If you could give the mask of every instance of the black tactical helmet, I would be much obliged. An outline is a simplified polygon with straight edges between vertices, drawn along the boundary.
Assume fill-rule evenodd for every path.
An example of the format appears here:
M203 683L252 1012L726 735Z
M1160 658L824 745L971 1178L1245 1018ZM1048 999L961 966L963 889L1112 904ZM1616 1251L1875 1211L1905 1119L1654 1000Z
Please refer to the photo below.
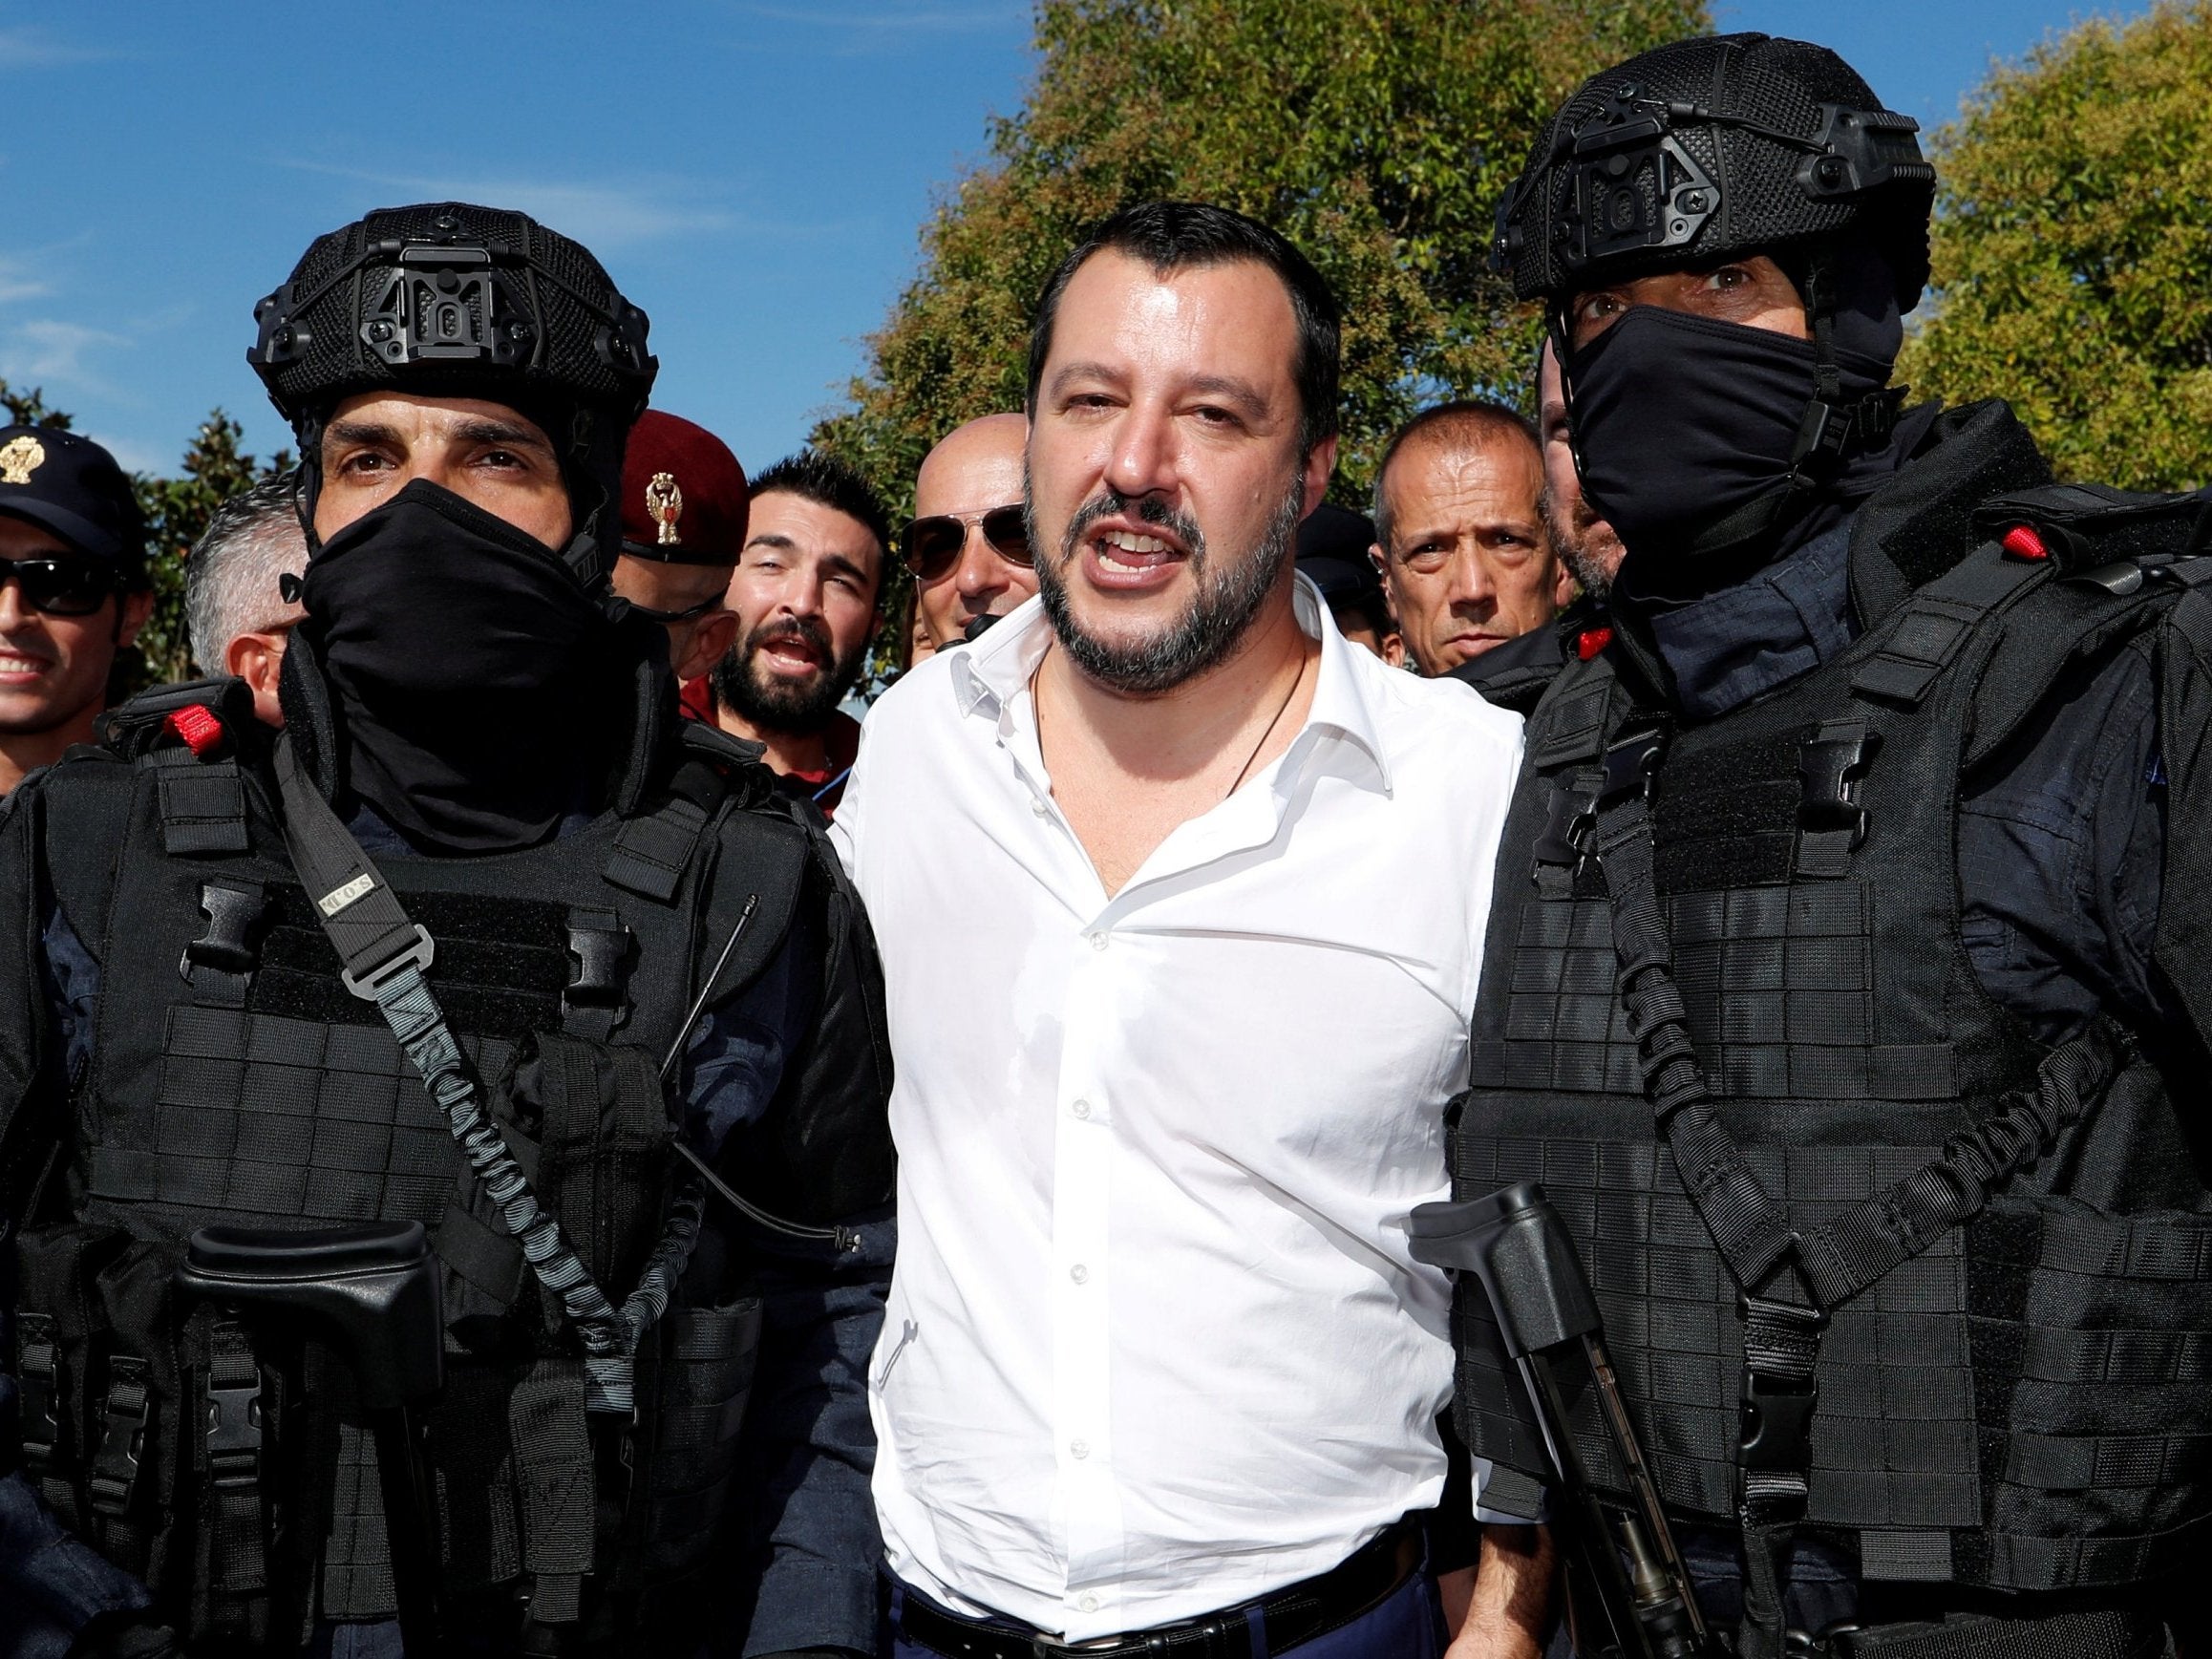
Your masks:
M1911 309L1928 278L1927 229L1935 175L1919 149L1914 119L1883 109L1866 83L1831 50L1753 32L1685 40L1653 49L1585 82L1553 117L1499 212L1492 258L1522 298L1563 298L1606 282L1760 252L1784 255L1843 236L1871 239L1894 272L1900 310Z
M339 402L354 393L389 389L437 396L477 397L512 406L542 425L560 452L578 531L566 560L588 587L610 571L620 537L618 500L624 437L645 406L658 368L648 349L648 318L619 293L590 251L518 212L448 202L380 210L313 242L287 282L255 307L260 335L246 356L300 439L308 516L318 487L321 429Z

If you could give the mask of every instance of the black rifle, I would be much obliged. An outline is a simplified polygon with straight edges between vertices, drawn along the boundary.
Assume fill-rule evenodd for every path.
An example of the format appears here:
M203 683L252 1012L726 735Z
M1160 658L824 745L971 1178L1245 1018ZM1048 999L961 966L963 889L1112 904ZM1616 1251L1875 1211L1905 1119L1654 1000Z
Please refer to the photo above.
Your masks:
M1623 1401L1604 1337L1603 1321L1574 1243L1540 1183L1529 1180L1478 1200L1418 1206L1410 1218L1413 1254L1424 1263L1476 1275L1487 1296L1507 1351L1516 1363L1557 1478L1551 1524L1565 1564L1570 1629L1576 1652L1597 1659L1707 1659L1726 1651L1707 1629L1661 1505L1656 1485ZM1626 1504L1597 1494L1573 1438L1566 1384L1584 1367L1594 1390L1603 1424L1632 1497Z
M187 1262L174 1274L178 1291L329 1346L349 1365L374 1442L401 1637L410 1659L425 1659L438 1650L436 1533L430 1483L415 1407L442 1386L444 1326L440 1279L421 1223L410 1222L300 1232L209 1226L192 1234Z

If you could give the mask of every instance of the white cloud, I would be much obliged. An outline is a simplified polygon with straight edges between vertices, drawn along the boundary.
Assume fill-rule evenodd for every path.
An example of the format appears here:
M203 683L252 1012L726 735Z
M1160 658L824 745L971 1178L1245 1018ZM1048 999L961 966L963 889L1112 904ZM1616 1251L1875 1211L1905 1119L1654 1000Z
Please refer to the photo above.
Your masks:
M56 318L27 318L0 331L0 376L19 387L44 386L93 393L97 396L123 399L128 395L87 363L88 355L103 351L130 346L129 340L120 334Z
M50 284L30 276L21 261L0 255L0 305L45 296L53 291Z
M289 160L283 164L299 170L357 181L395 194L394 201L467 201L520 210L599 251L682 235L729 229L735 221L726 210L685 200L696 187L681 180L649 180L624 184L600 184L512 178L388 174Z
M132 439L117 437L104 434L95 438L114 457L120 467L127 473L145 473L170 477L175 472L178 458L174 453L163 453Z
M102 60L115 54L107 52L59 42L41 29L16 27L0 29L0 70L41 68Z

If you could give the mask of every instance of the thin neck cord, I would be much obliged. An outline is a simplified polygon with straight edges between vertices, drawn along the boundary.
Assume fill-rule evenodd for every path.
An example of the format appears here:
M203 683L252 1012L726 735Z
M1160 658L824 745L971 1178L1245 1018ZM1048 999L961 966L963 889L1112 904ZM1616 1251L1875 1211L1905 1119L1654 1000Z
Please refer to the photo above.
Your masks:
M1282 701L1221 799L1225 801L1243 784L1265 746L1278 726L1303 681L1306 662L1302 652L1297 669ZM1028 682L1035 715L1040 756L1045 752L1040 680L1044 658L1040 658Z

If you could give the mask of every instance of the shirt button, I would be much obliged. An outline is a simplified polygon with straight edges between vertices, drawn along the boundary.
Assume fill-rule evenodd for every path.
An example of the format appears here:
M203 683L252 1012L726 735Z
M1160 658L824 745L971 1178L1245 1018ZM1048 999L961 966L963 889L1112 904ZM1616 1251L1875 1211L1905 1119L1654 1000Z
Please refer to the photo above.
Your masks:
M1071 1267L1071 1278L1075 1284L1080 1285L1086 1284L1089 1276L1087 1266L1079 1264Z
M1069 1448L1072 1456L1078 1460L1087 1459L1091 1449L1087 1440L1081 1439L1072 1441Z
M1108 936L1104 931L1093 933L1090 937L1093 949L1098 951L1103 951L1108 948Z
M1047 819L1050 815L1050 807L1043 798L1032 797L1031 803L1031 809L1033 815L1040 819Z
M1095 1612L1098 1609L1099 1602L1098 1597L1095 1594L1086 1592L1079 1599L1077 1605L1079 1610L1089 1614Z
M1091 1104L1087 1099L1079 1098L1073 1102L1071 1109L1073 1116L1078 1119L1089 1119L1092 1110Z

